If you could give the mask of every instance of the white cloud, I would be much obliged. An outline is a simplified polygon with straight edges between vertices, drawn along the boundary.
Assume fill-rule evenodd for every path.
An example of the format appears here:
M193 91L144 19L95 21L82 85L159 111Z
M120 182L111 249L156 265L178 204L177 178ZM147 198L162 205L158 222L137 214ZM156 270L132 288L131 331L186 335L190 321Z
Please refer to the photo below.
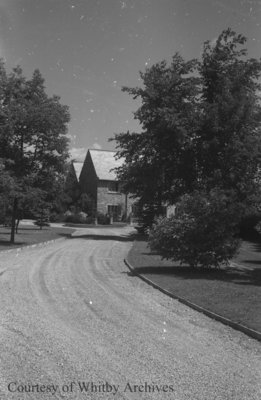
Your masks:
M76 138L76 135L73 135L69 133L68 132L66 136L71 142L71 143L75 142Z
M103 147L101 145L96 142L94 144L93 142L92 148L95 149L100 149Z
M87 153L87 149L83 147L79 148L73 147L70 151L70 158L79 161L84 161L85 158Z

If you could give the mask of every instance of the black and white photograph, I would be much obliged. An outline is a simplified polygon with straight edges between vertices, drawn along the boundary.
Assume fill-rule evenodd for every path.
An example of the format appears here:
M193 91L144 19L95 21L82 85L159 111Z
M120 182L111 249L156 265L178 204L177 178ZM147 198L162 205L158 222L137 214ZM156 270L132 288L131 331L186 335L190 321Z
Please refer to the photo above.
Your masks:
M261 0L0 0L0 400L261 400Z

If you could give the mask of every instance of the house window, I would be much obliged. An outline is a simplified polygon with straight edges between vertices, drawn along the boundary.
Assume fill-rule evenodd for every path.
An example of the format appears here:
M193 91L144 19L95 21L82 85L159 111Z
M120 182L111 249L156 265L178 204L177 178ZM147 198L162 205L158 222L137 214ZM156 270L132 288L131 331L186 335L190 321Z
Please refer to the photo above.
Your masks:
M118 193L119 191L119 182L111 181L109 182L108 183L108 190L109 192L113 192Z

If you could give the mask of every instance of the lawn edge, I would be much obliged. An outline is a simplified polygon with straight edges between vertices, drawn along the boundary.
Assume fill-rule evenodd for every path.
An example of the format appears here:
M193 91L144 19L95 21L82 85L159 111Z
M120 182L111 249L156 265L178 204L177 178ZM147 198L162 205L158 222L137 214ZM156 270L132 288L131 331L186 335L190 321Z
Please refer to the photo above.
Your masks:
M45 245L53 243L57 241L61 241L66 239L64 238L56 238L51 240L40 242L28 245L26 245L19 247L15 247L11 249L3 250L0 249L0 253L7 253L14 252L18 252L25 249L38 247L39 246Z
M231 320L213 312L202 307L180 296L174 294L165 289L143 275L136 272L134 268L125 257L124 262L129 269L132 273L134 275L138 277L154 288L160 291L170 297L177 300L182 303L206 315L211 318L216 320L224 324L244 333L249 336L261 342L261 332L257 331L235 322Z

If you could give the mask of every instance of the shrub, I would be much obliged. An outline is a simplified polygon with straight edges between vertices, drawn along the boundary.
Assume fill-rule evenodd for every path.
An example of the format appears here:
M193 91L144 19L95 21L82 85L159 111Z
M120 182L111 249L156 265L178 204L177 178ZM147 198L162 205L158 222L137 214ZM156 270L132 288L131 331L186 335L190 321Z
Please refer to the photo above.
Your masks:
M37 219L34 223L34 225L40 226L41 227L46 226L50 226L50 223L48 221L40 220L42 219Z
M66 217L65 216L64 214L59 214L55 212L53 212L52 214L51 212L50 219L49 217L50 222L65 222Z
M260 229L261 213L257 211L249 214L244 217L240 223L240 236L245 239L250 238L250 239L258 232L260 232Z
M65 217L65 221L70 223L81 224L86 223L85 218L84 218L79 214L70 214L72 215L68 215Z
M93 224L94 222L94 217L90 216L86 217L85 223L88 224Z
M139 233L143 234L147 234L149 230L152 226L155 221L158 217L166 214L164 207L158 205L150 204L144 204L140 209L140 210L136 212L136 225L135 227L138 232Z
M5 215L0 213L0 224L4 224L5 220Z
M45 226L50 226L49 221L50 214L48 210L44 209L42 209L35 214L36 220L34 223L34 225L36 225L40 227L40 229Z
M100 213L99 214L98 212L97 217L98 224L104 225L108 225L110 222L110 216L106 214Z
M215 189L209 194L197 192L190 195L183 196L178 206L179 211L177 215L170 218L160 218L150 231L149 238L149 245L152 250L156 250L163 258L170 259L194 267L218 267L223 263L228 263L229 259L233 257L239 246L240 241L236 236L239 220L241 213L241 207L234 202L233 196Z
M12 222L12 220L11 216L5 216L4 220L3 221L3 225L7 227L10 227Z
M255 231L259 234L257 235L261 235L261 221L260 221L256 224L255 229ZM260 239L260 236L259 237Z

